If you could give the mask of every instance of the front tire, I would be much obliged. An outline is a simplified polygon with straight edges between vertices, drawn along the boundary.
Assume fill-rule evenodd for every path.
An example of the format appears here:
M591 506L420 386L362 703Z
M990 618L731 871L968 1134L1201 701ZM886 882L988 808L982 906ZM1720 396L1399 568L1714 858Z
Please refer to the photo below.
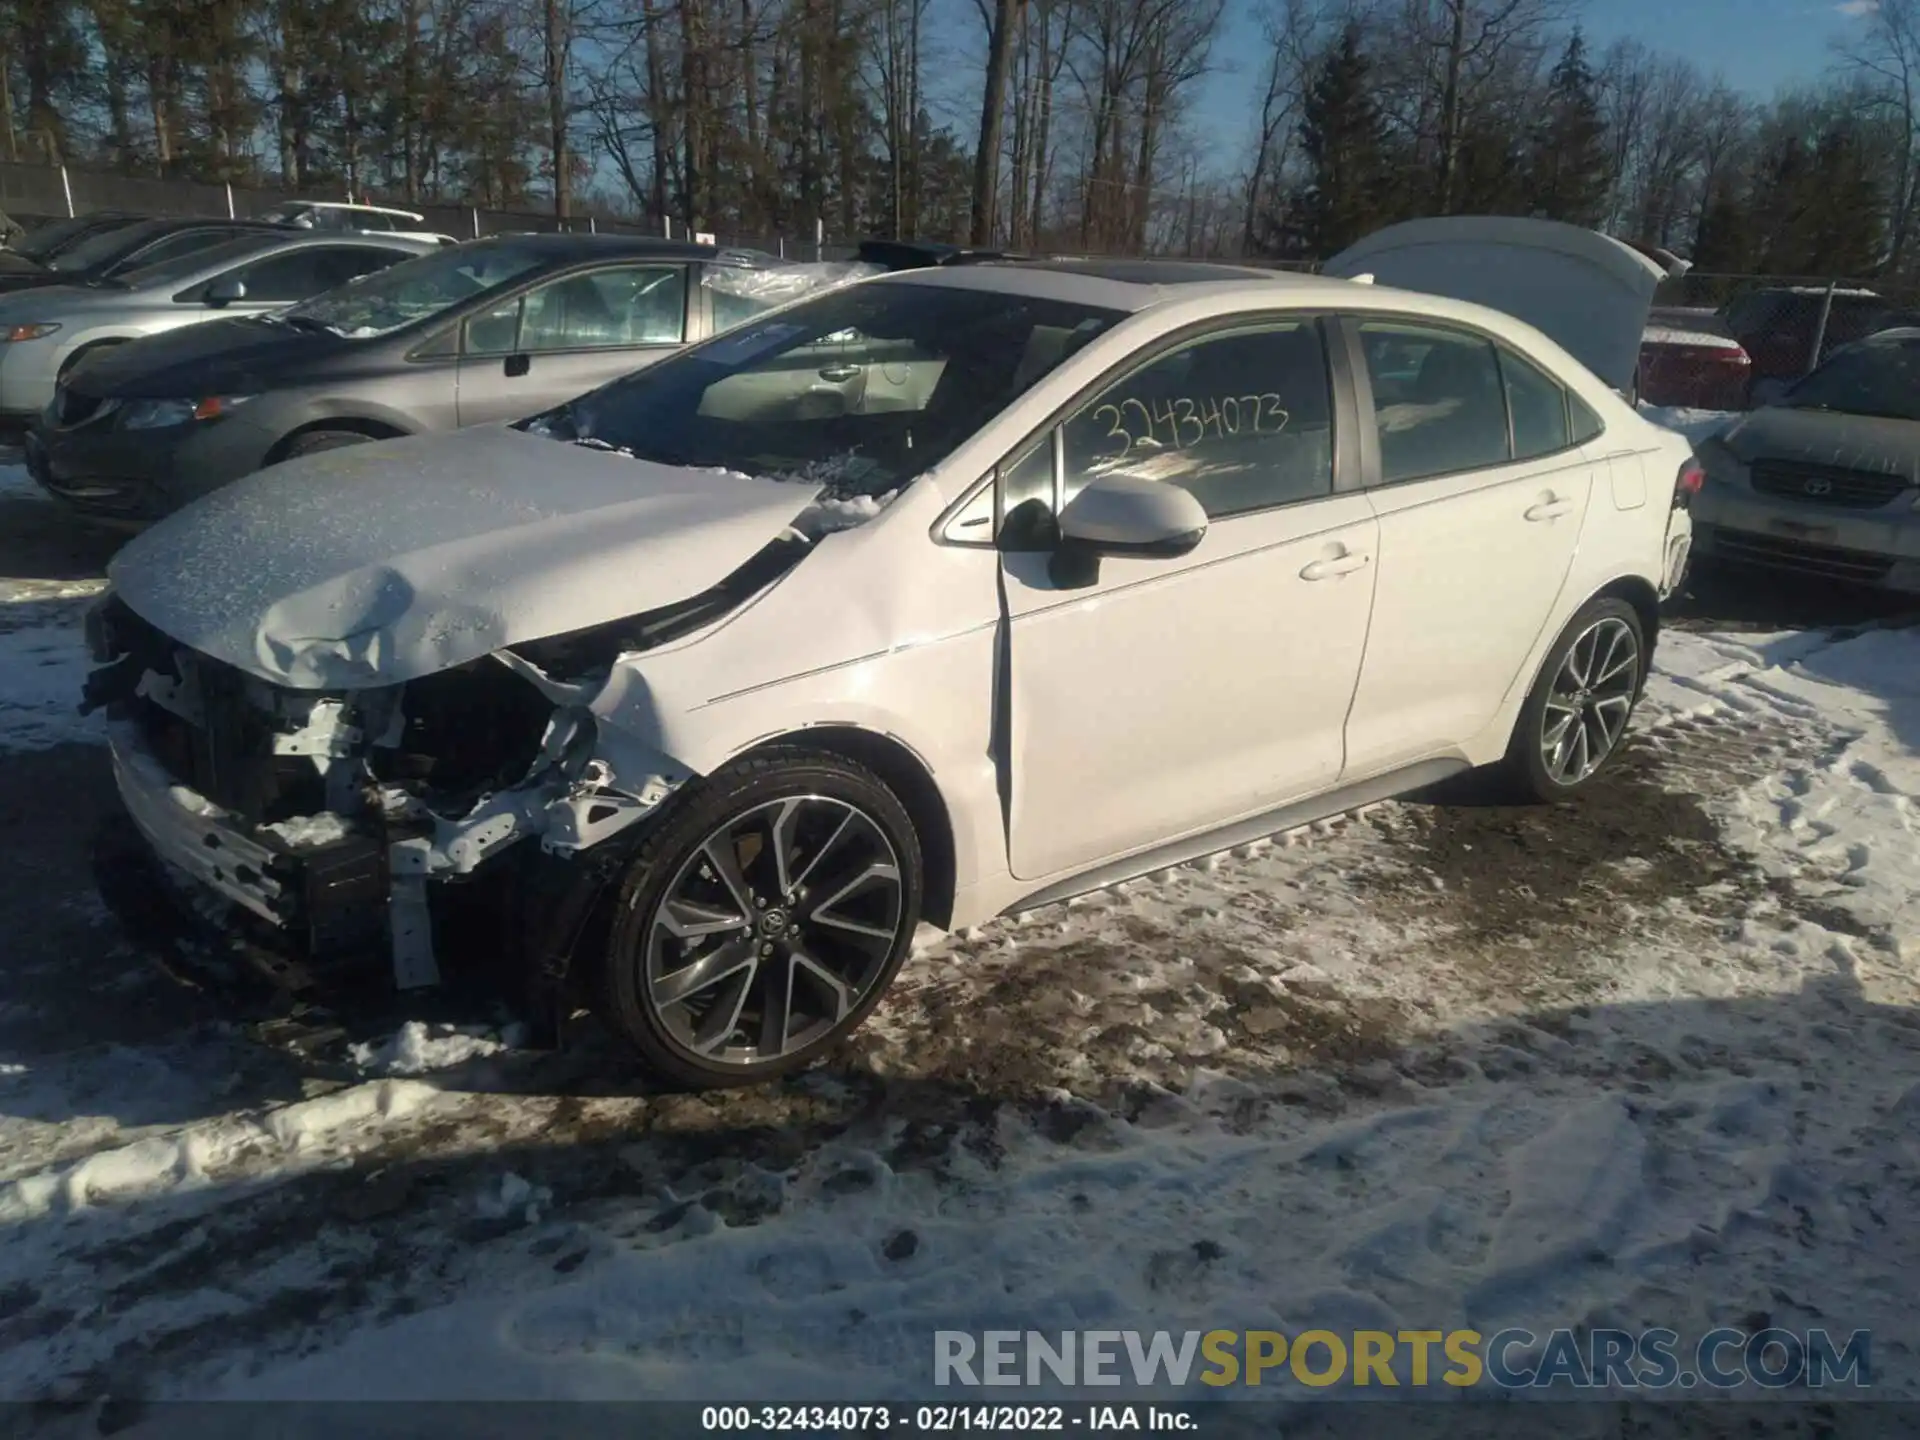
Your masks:
M623 880L596 987L602 1019L657 1073L677 1085L706 1088L752 1084L799 1070L853 1031L872 1010L908 955L924 895L923 855L911 819L894 794L873 773L837 755L782 747L730 765L688 791L634 858Z
M1642 624L1633 606L1616 597L1601 597L1589 602L1571 619L1550 651L1521 709L1504 764L1506 778L1520 799L1548 803L1566 799L1588 784L1618 753L1646 677L1649 660Z

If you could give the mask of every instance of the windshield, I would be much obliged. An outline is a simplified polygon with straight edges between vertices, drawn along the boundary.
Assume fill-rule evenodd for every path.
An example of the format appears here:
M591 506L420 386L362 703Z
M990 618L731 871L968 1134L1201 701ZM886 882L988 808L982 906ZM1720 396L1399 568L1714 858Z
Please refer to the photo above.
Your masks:
M529 244L506 241L444 249L399 264L306 301L283 314L285 319L320 326L354 338L372 338L439 314L452 306L542 267L550 251Z
M48 262L49 268L64 273L85 271L111 263L154 236L161 227L137 224L129 226L109 228L92 234L63 250Z
M116 277L116 283L136 289L172 284L241 261L262 250L285 242L289 237L263 233L241 237L212 246L192 250L155 264L130 270Z
M1125 317L1122 312L986 290L890 282L849 286L775 312L580 398L561 409L520 423L531 433L617 450L662 463L822 481L835 491L879 497L935 465L1086 342Z
M1797 384L1779 403L1788 408L1828 409L1849 414L1920 421L1920 335L1898 337L1876 336L1835 352L1827 361Z
M74 237L82 234L98 223L94 217L80 217L40 226L8 247L15 254L31 260L44 261ZM105 228L109 231L123 227L118 225L110 225Z

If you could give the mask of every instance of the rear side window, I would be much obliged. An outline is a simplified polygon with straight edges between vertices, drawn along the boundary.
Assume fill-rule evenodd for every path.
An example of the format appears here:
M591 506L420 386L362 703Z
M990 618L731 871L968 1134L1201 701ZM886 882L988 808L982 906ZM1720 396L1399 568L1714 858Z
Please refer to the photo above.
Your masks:
M1539 368L1510 350L1501 348L1499 358L1511 420L1514 458L1524 460L1566 449L1571 443L1566 391Z
M1576 444L1583 444L1601 434L1605 426L1597 413L1577 395L1570 392L1568 396L1571 441Z
M1457 331L1393 322L1362 322L1358 327L1367 364L1379 432L1383 483L1395 483L1500 465L1511 459L1507 409L1500 366L1492 342Z
M1306 319L1206 337L1164 354L1099 393L1064 424L1064 504L1095 477L1116 472L1178 485L1196 496L1210 518L1219 519L1327 496L1332 493L1332 437L1328 371L1319 322Z

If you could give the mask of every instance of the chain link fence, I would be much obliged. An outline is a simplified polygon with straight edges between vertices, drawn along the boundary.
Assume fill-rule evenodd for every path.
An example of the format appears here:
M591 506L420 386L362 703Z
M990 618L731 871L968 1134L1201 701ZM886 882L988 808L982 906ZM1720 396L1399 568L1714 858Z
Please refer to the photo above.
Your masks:
M1920 324L1920 294L1909 286L1837 277L1771 276L1689 272L1666 281L1657 293L1641 357L1640 398L1652 404L1718 410L1742 410L1769 402L1839 347L1886 329Z
M309 190L299 192L182 180L146 178L74 167L0 162L0 208L22 225L102 211L122 211L155 216L201 216L247 219L290 201L348 201L396 208L423 215L426 228L461 240L505 233L582 231L692 238L678 223L647 224L629 217L585 213L561 219L548 212L504 209L440 202L409 202L397 194L377 191ZM715 233L710 241L723 247L758 250L783 258L812 260L841 258L852 253L852 247L793 237Z

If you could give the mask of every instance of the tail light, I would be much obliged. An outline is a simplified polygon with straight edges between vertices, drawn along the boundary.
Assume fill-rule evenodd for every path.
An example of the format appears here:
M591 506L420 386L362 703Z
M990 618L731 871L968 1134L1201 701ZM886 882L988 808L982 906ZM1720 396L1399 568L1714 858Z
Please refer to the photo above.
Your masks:
M1697 459L1690 459L1681 468L1676 478L1673 500L1673 509L1689 509L1693 497L1699 493L1706 481L1706 471Z

